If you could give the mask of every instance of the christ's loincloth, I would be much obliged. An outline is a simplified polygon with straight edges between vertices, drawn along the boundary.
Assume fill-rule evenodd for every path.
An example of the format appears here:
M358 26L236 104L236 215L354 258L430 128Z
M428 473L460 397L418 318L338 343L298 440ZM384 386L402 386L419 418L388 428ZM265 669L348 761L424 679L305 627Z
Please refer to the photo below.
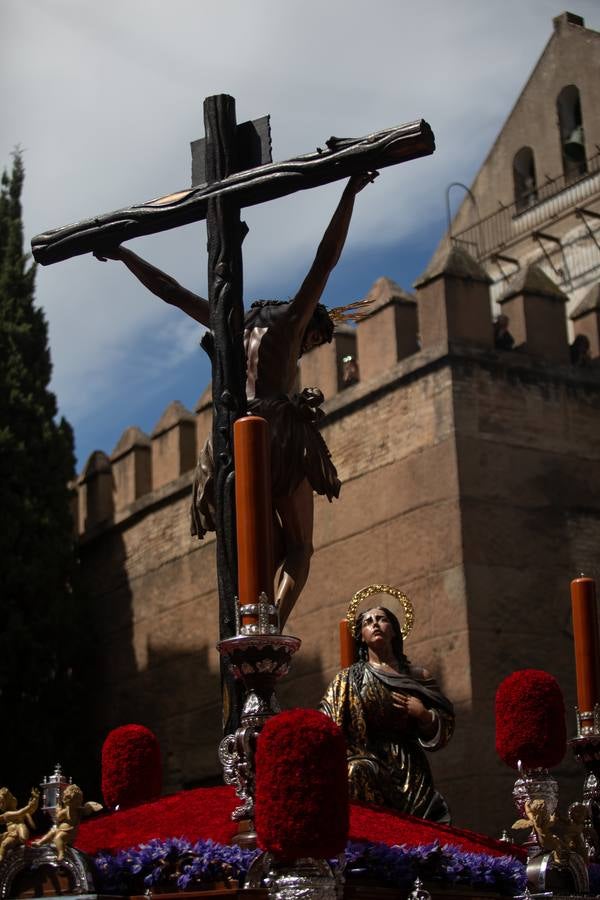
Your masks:
M317 388L308 388L290 397L284 395L274 398L250 400L248 404L248 414L264 416L270 427L272 486L272 495L275 501L279 497L290 496L306 478L316 493L326 496L330 500L339 496L341 484L326 444L318 430L317 424L323 414L320 406L323 401L323 394ZM194 478L191 512L191 534L203 538L207 531L215 531L214 469L211 440L209 436L200 454Z

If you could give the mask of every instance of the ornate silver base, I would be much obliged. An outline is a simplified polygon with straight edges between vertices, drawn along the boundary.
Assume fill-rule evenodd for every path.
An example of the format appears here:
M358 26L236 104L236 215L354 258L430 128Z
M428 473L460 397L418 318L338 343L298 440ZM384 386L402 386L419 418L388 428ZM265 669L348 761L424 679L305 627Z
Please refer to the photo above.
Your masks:
M7 854L6 858L0 864L0 900L6 900L11 896L13 884L18 876L25 872L35 872L42 867L49 867L55 870L63 869L68 874L72 894L87 894L95 892L91 868L86 855L73 848L66 848L64 858L60 863L57 859L56 849L52 846L47 845L40 847L27 846L17 848Z
M556 811L558 804L558 782L548 773L547 769L541 769L526 770L519 764L519 777L515 782L512 794L515 805L521 818L526 818L525 806L526 802L537 799L544 800L547 815L552 816ZM527 851L529 857L535 856L543 852L534 829L523 845Z
M234 734L227 735L221 742L219 748L219 758L223 766L225 783L235 785L237 795L242 801L231 816L236 821L254 818L254 757L257 736L268 719L281 710L274 693L276 681L288 672L293 654L297 651L301 643L298 638L275 634L251 634L238 636L220 642L217 646L218 651L227 658L230 669L236 678L242 680L246 689L246 696L241 715L241 725ZM250 844L252 832L247 837L239 842Z
M584 827L584 837L588 853L589 862L600 863L600 707L596 704L593 713L582 712L576 707L576 723L577 727L576 736L568 742L577 761L581 763L585 771L582 800L587 810L587 815ZM589 726L590 716L593 716L593 726Z
M589 891L589 880L587 866L582 856L556 844L546 844L543 831L540 839L532 824L531 833L523 845L528 854L527 869L527 889L531 895L546 894L581 894ZM528 801L544 800L546 821L550 820L557 812L559 792L557 781L544 769L524 770L519 763L520 776L515 783L513 790L513 800L522 819L528 818L525 806ZM554 838L556 836L548 832L547 839ZM552 852L547 851L553 846L557 848Z
M576 738L591 736L599 737L600 733L600 704L595 704L594 709L589 711L581 710L575 705L576 721Z
M576 853L568 853L559 863L554 860L551 853L541 853L530 858L527 865L527 886L530 893L534 895L542 894L567 895L574 895L587 894L589 890L589 879L587 867L581 856Z
M270 853L263 853L253 863L248 873L246 887L251 888L266 887L271 900L337 900L343 895L343 874L341 868L335 876L331 867L325 859L304 858L298 859L291 863L279 863Z

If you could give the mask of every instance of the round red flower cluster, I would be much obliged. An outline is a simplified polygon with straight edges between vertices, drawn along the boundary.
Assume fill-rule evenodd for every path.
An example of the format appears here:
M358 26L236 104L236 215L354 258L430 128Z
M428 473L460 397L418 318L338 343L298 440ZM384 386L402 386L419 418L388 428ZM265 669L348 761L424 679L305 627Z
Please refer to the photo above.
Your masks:
M548 673L538 669L525 669L513 673L504 680L497 689L495 705L496 727L496 750L501 759L515 770L520 759L526 769L553 767L561 761L566 751L566 731L564 702L561 690L555 678Z
M281 713L268 721L258 739L256 758L255 823L259 845L282 860L291 860L303 857L332 858L344 849L348 837L349 813L345 738L339 727L323 714L315 710L296 709Z
M132 724L117 727L109 733L102 747L102 791L107 808L115 809L131 807L160 797L162 786L162 772L160 748L156 737L149 729L141 725Z

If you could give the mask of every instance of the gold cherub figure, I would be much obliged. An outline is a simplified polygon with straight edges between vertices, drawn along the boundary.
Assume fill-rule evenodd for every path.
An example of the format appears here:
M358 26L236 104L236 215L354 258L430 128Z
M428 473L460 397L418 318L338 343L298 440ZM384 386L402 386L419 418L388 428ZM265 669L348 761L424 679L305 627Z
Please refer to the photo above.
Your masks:
M526 818L517 820L512 826L513 829L534 829L540 848L546 852L552 852L552 856L555 862L559 863L565 860L569 853L577 853L587 863L589 851L584 840L584 831L587 813L585 805L581 803L573 803L569 809L567 817L562 817L559 812L549 815L544 799L535 799L526 801L524 808Z
M30 798L26 806L17 810L17 800L7 787L1 787L0 792L0 822L7 826L6 831L0 838L0 862L2 862L7 852L25 844L29 838L31 830L35 829L35 824L32 818L33 813L37 810L39 801L39 793L38 789L32 789Z
M32 843L37 847L48 843L53 843L57 851L57 860L62 861L67 847L73 845L76 839L81 821L83 817L99 811L103 808L101 804L93 801L83 802L83 793L77 785L71 784L65 788L62 797L58 800L55 823L45 835Z

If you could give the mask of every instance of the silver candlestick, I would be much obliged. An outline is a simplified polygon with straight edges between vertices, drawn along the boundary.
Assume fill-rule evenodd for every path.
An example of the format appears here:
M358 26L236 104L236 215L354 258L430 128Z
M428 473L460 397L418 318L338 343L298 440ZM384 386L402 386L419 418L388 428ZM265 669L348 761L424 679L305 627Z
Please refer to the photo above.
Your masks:
M231 814L234 821L249 820L246 831L233 838L237 843L249 846L255 846L254 819L254 759L257 737L267 720L281 710L275 694L275 682L288 673L292 657L301 644L300 639L280 634L276 609L262 592L256 604L249 604L239 607L236 636L217 643L217 649L226 659L235 678L243 682L246 693L241 715L241 724L234 734L227 735L219 744L219 758L223 766L225 783L235 785L237 795L242 802ZM240 624L248 616L258 620L251 624Z
M586 820L584 826L584 836L590 862L598 863L600 859L600 705L596 704L593 711L581 711L575 706L576 720L576 735L568 742L576 759L583 765L585 772L583 787L583 802L587 810Z

